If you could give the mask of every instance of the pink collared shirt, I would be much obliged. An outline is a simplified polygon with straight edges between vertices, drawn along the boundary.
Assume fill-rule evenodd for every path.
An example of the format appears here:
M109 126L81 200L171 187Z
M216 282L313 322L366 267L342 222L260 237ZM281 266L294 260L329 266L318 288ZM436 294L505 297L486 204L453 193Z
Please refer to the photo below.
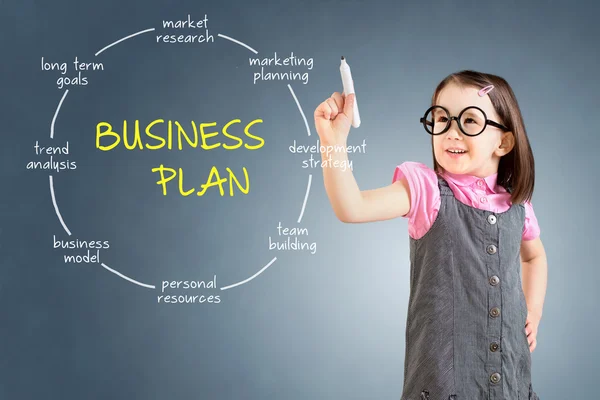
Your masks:
M409 185L411 196L411 205L410 210L405 216L408 220L409 235L416 240L423 237L430 228L437 217L441 201L437 175L432 169L423 164L415 162L406 162L396 167L393 177L393 182L405 177ZM445 172L441 175L447 182L457 200L472 207L498 213L508 210L511 206L510 195L502 186L496 184L497 174L484 178L467 175L459 175ZM525 222L523 231L522 240L533 240L540 235L539 225L530 202L525 202Z

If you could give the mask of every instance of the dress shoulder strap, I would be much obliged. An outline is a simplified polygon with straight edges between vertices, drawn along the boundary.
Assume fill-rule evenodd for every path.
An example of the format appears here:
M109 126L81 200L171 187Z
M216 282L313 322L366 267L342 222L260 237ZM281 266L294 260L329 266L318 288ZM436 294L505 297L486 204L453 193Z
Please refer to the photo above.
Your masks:
M442 197L445 196L454 196L454 195L447 182L444 178L439 175L438 176L438 185L440 190L440 194Z

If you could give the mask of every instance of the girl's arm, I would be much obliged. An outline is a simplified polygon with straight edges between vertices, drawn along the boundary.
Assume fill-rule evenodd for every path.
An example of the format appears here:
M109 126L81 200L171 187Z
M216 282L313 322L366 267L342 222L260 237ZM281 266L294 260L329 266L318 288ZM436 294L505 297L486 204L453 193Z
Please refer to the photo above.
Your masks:
M323 168L324 181L327 194L337 217L343 222L350 223L361 223L386 220L402 216L408 213L410 209L410 192L406 177L396 181L392 184L378 189L360 191L351 169L343 170L339 168ZM338 152L327 156L322 154L323 162L330 157L334 160L343 161L348 165L346 152Z
M535 239L521 242L521 262L523 274L523 289L525 296L529 313L533 314L541 319L547 284L547 262L545 250L540 238L538 237Z
M405 179L401 179L388 186L372 190L360 191L351 169L335 167L337 165L349 165L346 149L347 138L353 116L354 93L346 97L336 92L317 107L314 114L316 128L321 141L323 167L324 182L327 194L336 215L341 221L354 223L386 220L407 214L410 209L410 199L409 186Z
M543 305L545 296L547 280L547 261L545 251L539 236L532 240L523 240L521 246L521 260L523 275L523 289L527 305L527 316L525 330L528 340L530 352L533 352L537 346L537 338L538 328L542 315Z

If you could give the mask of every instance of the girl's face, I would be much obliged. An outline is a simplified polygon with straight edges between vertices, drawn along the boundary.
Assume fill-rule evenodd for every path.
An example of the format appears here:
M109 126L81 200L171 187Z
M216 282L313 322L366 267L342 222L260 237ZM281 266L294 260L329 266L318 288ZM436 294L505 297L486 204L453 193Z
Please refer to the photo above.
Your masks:
M482 178L497 173L500 158L511 150L514 144L512 132L505 132L488 124L484 131L477 136L468 136L462 133L458 126L457 121L453 120L448 131L442 134L433 136L433 145L436 162L449 173L473 175ZM488 96L479 97L478 92L479 88L471 87L462 87L455 84L448 84L439 94L436 105L441 105L449 111L451 116L457 116L465 107L476 106L482 109L486 114L488 119L504 124L498 117ZM462 150L464 153L452 153L451 150Z

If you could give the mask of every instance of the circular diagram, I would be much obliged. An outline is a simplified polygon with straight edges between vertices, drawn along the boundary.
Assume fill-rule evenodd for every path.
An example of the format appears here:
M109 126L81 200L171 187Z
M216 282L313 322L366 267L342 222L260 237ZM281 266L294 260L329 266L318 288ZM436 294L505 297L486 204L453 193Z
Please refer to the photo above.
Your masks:
M56 106L50 125L50 142L36 140L34 147L35 158L28 162L27 168L47 170L49 174L49 189L55 214L66 235L53 235L53 247L59 251L66 264L98 264L106 270L128 282L143 288L155 290L157 303L221 303L222 292L251 282L276 263L280 252L295 251L317 254L317 243L309 236L309 229L301 224L310 194L312 182L312 170L320 168L333 168L352 169L352 161L341 163L331 157L332 152L366 153L366 143L342 149L321 145L318 140L313 144L303 144L295 139L287 147L286 151L302 158L301 167L307 171L303 197L297 201L299 210L295 224L278 221L271 235L265 239L265 258L258 266L254 274L233 282L222 283L217 274L201 279L162 280L158 283L148 282L141 277L124 272L118 265L118 260L106 261L106 252L112 246L109 240L84 240L73 234L68 223L69 218L61 210L55 186L58 174L78 169L77 161L73 160L68 140L62 139L56 125L62 111L70 102L77 101L69 92L75 87L85 87L98 75L107 70L106 63L102 58L116 46L132 45L136 41L150 39L156 45L194 46L194 52L214 45L229 46L248 54L247 70L239 69L239 73L251 77L253 86L267 81L287 86L290 100L294 102L304 125L307 137L312 137L309 121L293 88L294 84L308 84L314 58L300 56L292 51L285 53L260 54L255 48L238 39L222 33L214 33L207 13L200 17L188 14L180 20L161 20L159 28L153 27L128 34L97 50L92 57L75 57L71 60L58 60L43 56L40 61L41 70L56 77L55 86L63 92ZM263 118L246 119L230 118L226 121L183 121L161 118L146 121L124 119L120 125L105 120L95 123L95 146L97 151L151 152L158 150L186 151L190 149L240 151L253 151L263 147L266 139L259 133ZM161 162L150 170L157 188L163 196L224 196L246 195L250 192L251 172L244 166L235 168L212 166L201 183L189 184L183 168ZM321 153L326 153L325 158L319 160Z

